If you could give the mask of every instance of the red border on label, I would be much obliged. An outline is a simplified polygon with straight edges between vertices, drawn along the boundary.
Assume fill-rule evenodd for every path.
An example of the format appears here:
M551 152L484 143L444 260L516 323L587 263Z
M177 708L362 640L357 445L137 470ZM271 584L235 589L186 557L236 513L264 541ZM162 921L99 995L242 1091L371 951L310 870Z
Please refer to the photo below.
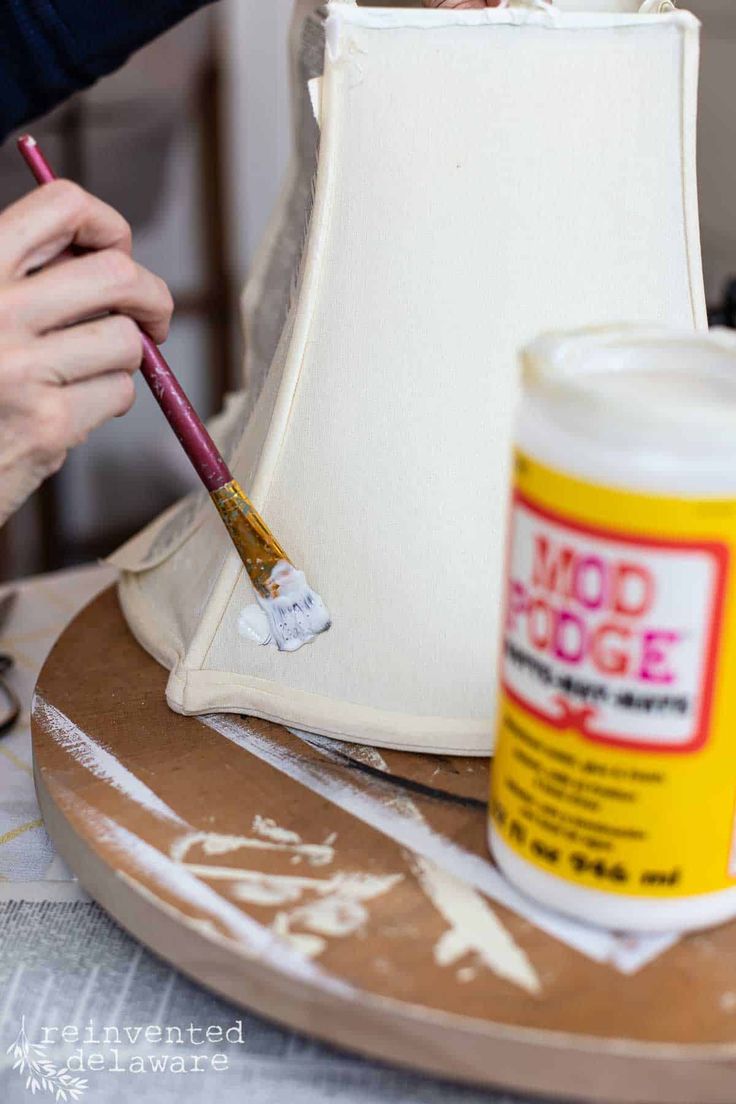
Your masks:
M677 743L633 741L623 735L590 733L585 727L585 708L561 718L554 718L538 710L514 692L508 685L503 674L504 656L500 657L502 689L511 700L537 719L558 730L576 729L584 739L594 743L637 750L670 753L689 753L704 746L708 738L720 637L729 560L728 548L724 543L711 541L672 540L635 536L601 526L587 525L539 505L515 488L511 502L507 549L506 579L508 583L511 548L513 544L514 509L519 504L543 519L576 532L629 545L653 549L683 550L703 552L715 561L716 577L712 593L707 650L699 697L701 705L693 738L687 744Z

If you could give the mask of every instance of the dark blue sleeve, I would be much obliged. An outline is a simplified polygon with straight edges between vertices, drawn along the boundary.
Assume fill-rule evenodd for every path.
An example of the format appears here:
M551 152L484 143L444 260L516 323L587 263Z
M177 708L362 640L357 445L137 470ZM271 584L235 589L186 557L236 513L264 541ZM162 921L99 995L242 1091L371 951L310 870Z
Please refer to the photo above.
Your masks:
M0 142L17 126L47 111L70 95L120 66L131 53L192 12L206 5L211 0L0 0Z

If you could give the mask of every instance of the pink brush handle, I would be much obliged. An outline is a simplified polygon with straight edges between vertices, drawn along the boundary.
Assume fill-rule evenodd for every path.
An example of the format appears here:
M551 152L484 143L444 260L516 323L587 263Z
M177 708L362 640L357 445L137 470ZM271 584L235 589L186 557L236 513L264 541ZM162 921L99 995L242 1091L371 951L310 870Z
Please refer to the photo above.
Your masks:
M141 371L155 398L198 474L208 491L214 491L232 481L233 477L206 429L158 347L145 332L141 331L143 344ZM18 139L18 148L38 184L47 184L57 179L48 162L32 136L26 135Z

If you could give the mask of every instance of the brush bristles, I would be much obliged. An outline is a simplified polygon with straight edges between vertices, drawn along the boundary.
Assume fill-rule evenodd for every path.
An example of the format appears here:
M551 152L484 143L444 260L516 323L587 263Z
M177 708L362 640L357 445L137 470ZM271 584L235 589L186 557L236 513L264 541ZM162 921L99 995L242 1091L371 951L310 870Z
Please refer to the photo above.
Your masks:
M263 632L258 638L261 643L275 643L280 651L295 651L331 627L331 618L323 600L309 585L304 574L293 565L236 481L232 481L210 494L226 526L256 593L258 605L267 619L270 638ZM249 622L248 635L253 635L253 628Z
M286 561L281 561L274 570L271 580L273 596L267 599L258 594L258 604L268 618L272 638L280 651L295 651L331 627L330 615L321 597L310 587L304 574Z

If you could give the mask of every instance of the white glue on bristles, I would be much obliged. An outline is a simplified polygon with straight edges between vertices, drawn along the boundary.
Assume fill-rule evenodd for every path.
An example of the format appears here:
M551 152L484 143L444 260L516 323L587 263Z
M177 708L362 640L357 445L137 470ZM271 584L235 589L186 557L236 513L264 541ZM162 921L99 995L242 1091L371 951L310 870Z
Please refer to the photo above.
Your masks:
M274 644L280 651L293 652L310 642L319 634L329 629L331 624L330 615L322 599L309 585L304 573L285 560L280 560L273 569L269 578L270 596L256 595L257 603L244 608L241 612L238 621L239 634L261 645Z

